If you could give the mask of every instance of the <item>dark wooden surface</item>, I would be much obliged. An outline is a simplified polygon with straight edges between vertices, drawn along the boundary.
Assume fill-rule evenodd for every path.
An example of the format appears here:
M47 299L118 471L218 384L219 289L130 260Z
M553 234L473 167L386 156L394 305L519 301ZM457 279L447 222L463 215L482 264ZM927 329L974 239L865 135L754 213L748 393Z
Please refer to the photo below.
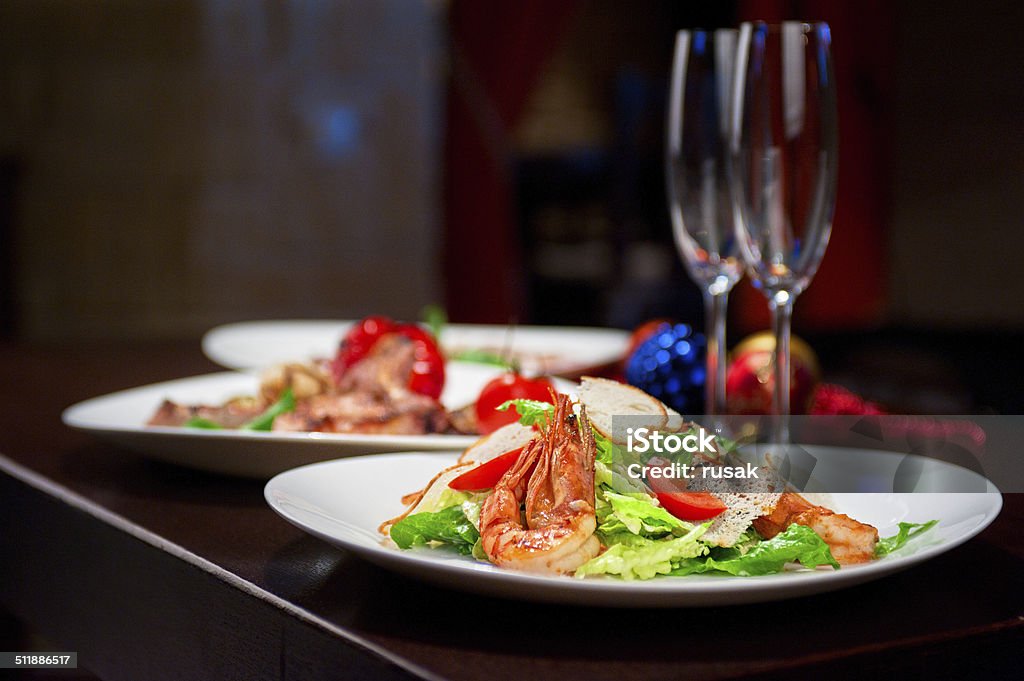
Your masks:
M67 650L77 650L81 664L108 679L232 678L291 679L436 677L458 679L685 679L849 677L878 673L955 678L988 674L1001 679L1017 673L1024 636L1024 540L1019 529L1024 516L1023 495L1006 495L1002 516L976 540L911 570L845 591L771 604L688 610L611 610L544 605L484 598L430 586L387 573L288 525L264 505L261 482L216 476L153 462L62 426L59 411L78 400L141 384L216 370L201 354L197 343L159 345L50 347L0 346L0 454L199 557L199 567L7 475L0 475L0 605Z

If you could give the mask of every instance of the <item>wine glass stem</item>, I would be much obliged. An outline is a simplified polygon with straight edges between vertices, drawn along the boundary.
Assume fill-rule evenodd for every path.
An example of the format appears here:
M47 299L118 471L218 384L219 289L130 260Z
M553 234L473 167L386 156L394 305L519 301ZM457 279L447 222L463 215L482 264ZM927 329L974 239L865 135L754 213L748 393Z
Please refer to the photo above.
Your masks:
M784 291L779 291L769 298L769 306L771 310L775 340L775 349L772 356L774 371L773 415L775 419L775 428L774 441L779 444L789 444L789 438L791 359L790 343L793 296Z
M726 414L726 391L725 330L728 298L729 290L714 292L708 290L704 292L706 332L707 342L705 393L705 415L720 416Z

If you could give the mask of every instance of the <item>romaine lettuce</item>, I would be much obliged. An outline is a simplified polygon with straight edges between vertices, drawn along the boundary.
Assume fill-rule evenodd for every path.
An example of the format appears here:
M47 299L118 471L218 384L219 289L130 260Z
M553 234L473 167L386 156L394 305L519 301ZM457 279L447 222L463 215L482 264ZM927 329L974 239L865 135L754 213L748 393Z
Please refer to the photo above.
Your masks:
M881 557L887 555L903 547L911 539L929 530L937 524L939 520L932 520L925 523L909 523L903 522L899 523L899 529L897 534L892 536L880 539L875 548L875 557Z
M554 405L549 403L533 400L520 398L506 401L496 408L499 411L506 411L510 408L514 408L519 415L519 421L522 425L531 426L539 424L543 426L546 424L549 417L554 411Z
M415 513L397 522L390 528L390 535L395 544L404 549L426 544L430 542L439 542L453 546L459 553L470 554L479 538L479 531L466 516L461 505L455 505L436 512Z
M603 535L611 535L624 529L635 535L659 536L671 533L683 534L692 530L693 525L677 518L661 507L654 505L653 498L645 494L619 494L603 490L602 498L609 503L598 528Z
M649 495L649 491L647 487L641 480L625 475L620 471L618 466L612 467L598 460L595 463L595 488L601 488L611 491L624 494L633 494L637 493Z
M683 536L653 540L634 535L632 539L611 546L603 553L584 564L576 570L575 576L581 578L590 575L606 574L615 575L627 580L638 579L650 579L657 575L669 574L676 563L705 553L707 549L698 539L707 530L707 524L695 527Z
M812 528L792 523L788 529L772 538L753 545L744 553L737 549L714 549L706 560L691 560L680 563L670 574L678 576L712 572L721 572L738 576L766 575L780 572L787 563L798 562L809 569L822 565L829 565L836 569L840 567L832 555L829 546Z

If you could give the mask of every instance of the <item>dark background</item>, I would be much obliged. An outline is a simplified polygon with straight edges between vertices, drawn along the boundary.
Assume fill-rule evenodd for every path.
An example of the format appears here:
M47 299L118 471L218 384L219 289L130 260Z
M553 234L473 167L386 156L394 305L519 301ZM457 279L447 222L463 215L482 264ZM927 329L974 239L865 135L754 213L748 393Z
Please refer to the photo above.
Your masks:
M732 25L745 18L818 18L832 23L841 102L840 190L832 243L813 286L798 301L794 330L819 352L827 377L897 409L921 412L1022 411L1019 348L1024 337L1024 283L1017 270L1024 234L1019 203L1024 187L1024 48L1018 38L1024 7L1012 1L796 2L417 2L182 2L5 2L0 11L0 335L14 342L103 342L111 340L194 339L214 324L253 318L348 318L376 312L415 319L424 304L443 300L453 321L612 325L628 329L655 315L701 323L700 295L684 275L671 240L661 173L664 99L675 29ZM761 295L742 285L731 299L729 343L768 326Z

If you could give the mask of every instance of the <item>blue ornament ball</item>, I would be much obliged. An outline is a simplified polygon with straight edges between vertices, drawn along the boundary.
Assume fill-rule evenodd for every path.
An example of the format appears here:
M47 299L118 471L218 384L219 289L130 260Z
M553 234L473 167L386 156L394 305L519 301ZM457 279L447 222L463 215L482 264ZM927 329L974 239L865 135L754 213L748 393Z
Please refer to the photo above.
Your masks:
M636 349L629 359L626 368L626 378L629 383L655 397L682 414L693 415L703 411L706 376L706 358L707 346L705 336L694 331L692 326L682 323L673 325L664 324Z

